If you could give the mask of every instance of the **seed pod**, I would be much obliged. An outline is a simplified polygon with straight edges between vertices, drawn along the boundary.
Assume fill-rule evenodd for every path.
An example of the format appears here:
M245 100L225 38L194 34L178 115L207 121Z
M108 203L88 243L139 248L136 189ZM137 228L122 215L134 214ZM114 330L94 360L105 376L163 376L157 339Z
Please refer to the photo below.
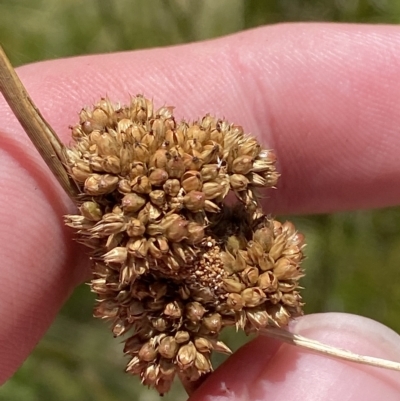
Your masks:
M138 258L146 258L148 249L148 243L146 239L145 238L137 239L131 238L128 242L126 246L126 250L127 249L129 253Z
M157 206L161 207L165 205L166 201L166 196L164 191L162 190L154 190L149 193L149 197L152 203Z
M160 355L168 359L173 359L176 355L178 351L179 347L179 346L175 339L171 336L167 336L162 339L158 348L158 353L159 351Z
M200 191L202 188L202 179L200 173L197 171L186 171L183 175L181 181L182 188L184 189L186 193L188 193L192 191Z
M123 179L119 181L118 186L118 190L123 194L128 194L131 192L131 188L130 181L126 179Z
M232 172L238 174L246 175L247 174L252 170L253 164L253 158L249 156L245 155L237 157L233 162L232 165Z
M86 219L96 222L101 220L102 216L102 212L99 205L95 202L87 201L89 202L84 202L80 207L79 209L81 213Z
M219 172L219 165L217 164L204 164L200 172L202 179L204 182L211 181L215 180L218 176Z
M213 346L210 340L207 339L203 337L196 337L194 340L194 344L197 350L202 353L209 353L213 350Z
M168 177L168 173L163 169L159 168L154 168L156 169L152 169L149 175L149 180L150 184L157 187L161 186L167 181Z
M145 205L146 201L144 197L135 193L131 193L124 196L121 202L121 205L124 211L128 213L132 212L136 212L138 211Z
M259 276L259 269L254 266L248 266L242 271L240 275L242 279L243 282L247 285L252 286L256 284L258 280Z
M190 336L188 332L184 331L177 331L175 335L175 339L178 344L183 344L188 342L190 338Z
M97 174L91 174L85 181L84 188L86 193L90 195L102 195L110 193L114 191L118 185L118 177L113 176L108 174L103 175Z
M166 164L165 169L167 172L169 177L171 178L175 178L180 179L185 171L185 166L182 157L178 156L174 156L169 159Z
M206 310L201 303L197 302L191 302L186 305L186 315L188 319L195 323L200 322Z
M197 191L192 191L183 197L183 205L189 210L193 212L198 212L203 210L205 206L205 202L206 200L205 195L203 192Z
M152 343L148 342L141 347L141 348L138 355L139 359L143 361L149 362L153 361L156 357L157 355L157 351L154 347Z
M247 288L242 291L241 294L243 301L246 307L255 307L259 305L265 301L266 297L265 293L264 292L261 288L254 287L252 288Z
M149 166L153 168L160 169L164 169L165 171L167 163L170 157L169 153L167 149L160 148L151 156Z
M256 330L258 330L265 327L269 324L270 318L268 314L265 310L265 309L261 307L248 309L246 311L246 316Z
M118 315L119 307L114 301L109 300L106 300L99 302L96 306L94 310L94 316L102 318L100 317L114 318Z
M143 235L146 229L145 225L138 219L136 218L131 218L128 222L126 227L127 233L129 237L139 237Z
M269 254L274 260L277 260L281 255L286 246L287 242L286 235L284 234L279 234L275 239L270 249Z
M172 196L176 196L178 195L181 188L179 180L175 179L169 179L164 183L163 188L166 194Z
M188 222L183 218L180 217L174 221L174 224L169 225L165 230L165 235L168 240L172 242L179 242L188 237Z
M182 310L180 306L177 302L170 302L165 306L164 313L165 315L170 317L173 318L180 318L182 315Z
M197 244L201 242L204 238L204 230L205 230L204 226L202 226L198 224L193 222L189 222L187 226L187 241L191 244Z
M212 333L217 333L221 330L222 326L222 321L221 316L219 313L215 313L208 316L204 317L203 322L204 327L209 331Z
M272 292L276 290L278 286L278 281L276 277L271 271L267 271L267 272L261 274L258 279L257 283L260 288L266 292Z
M147 176L138 176L133 179L131 183L131 187L133 192L140 194L149 194L151 191L151 185Z
M229 278L225 278L227 279L223 279L223 281L222 288L227 292L239 293L244 290L245 286L244 284L236 280Z
M202 373L206 373L212 370L211 365L211 363L208 357L199 352L196 352L195 362L195 366L201 374Z
M104 261L106 264L111 263L117 263L121 264L125 262L127 258L127 248L125 247L118 247L114 248L103 256Z
M233 190L242 191L246 189L249 183L249 181L244 175L240 174L234 174L230 176L230 185Z
M130 174L129 174L132 179L134 179L137 177L141 177L146 175L147 173L147 165L144 163L136 160L135 158L135 162L132 163Z
M197 352L195 347L193 343L189 342L188 344L181 346L179 350L176 358L178 365L181 369L186 369L193 365L194 362L196 357Z
M169 252L169 249L168 242L165 237L161 236L158 236L154 238L150 238L148 241L149 246L148 250L151 256L155 258L155 259L159 259L161 258Z
M229 308L235 311L239 311L243 309L244 305L244 303L243 299L240 294L236 293L230 293L229 295L228 293L227 301L226 301Z

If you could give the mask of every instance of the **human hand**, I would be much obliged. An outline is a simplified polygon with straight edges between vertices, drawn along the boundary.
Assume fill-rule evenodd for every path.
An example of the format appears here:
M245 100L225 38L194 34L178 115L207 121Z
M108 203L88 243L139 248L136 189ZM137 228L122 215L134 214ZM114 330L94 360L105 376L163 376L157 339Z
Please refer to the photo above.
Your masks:
M18 71L31 96L49 123L64 140L68 140L68 125L73 124L81 107L93 103L105 94L112 100L128 101L129 94L144 93L160 105L166 103L175 105L177 117L195 118L209 112L240 124L277 151L282 175L277 192L270 191L266 209L274 213L334 212L338 210L386 206L400 203L400 161L398 156L400 116L398 68L400 60L400 31L397 27L382 26L299 24L263 28L209 42L164 49L59 60L26 66ZM0 236L3 245L0 249L2 289L0 296L2 326L0 330L0 379L5 381L23 361L43 334L73 287L88 275L86 252L73 243L70 230L63 227L62 215L72 211L74 207L62 192L3 100L0 107L2 117L0 181L3 185L0 212ZM235 354L194 394L193 399L225 397L231 399L280 399L335 400L344 398L397 400L400 389L397 373L335 361L301 351L266 338L259 338ZM400 360L400 339L388 329L364 319L345 315L324 314L303 317L292 329L317 340L365 354Z

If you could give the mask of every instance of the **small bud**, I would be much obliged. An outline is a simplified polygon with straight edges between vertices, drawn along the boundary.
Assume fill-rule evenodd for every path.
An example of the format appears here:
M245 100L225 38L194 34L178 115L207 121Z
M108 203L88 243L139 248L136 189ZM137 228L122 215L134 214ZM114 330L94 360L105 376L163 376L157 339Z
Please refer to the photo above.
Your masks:
M146 201L144 197L135 193L131 193L124 196L121 202L121 205L124 211L129 213L132 212L136 212L140 210L146 203Z
M267 272L261 274L258 279L257 284L263 291L267 292L271 292L275 291L278 287L278 281L276 277L271 271L267 271Z
M125 262L127 258L127 248L125 247L118 247L114 248L103 256L104 261L106 264L111 263L117 263L121 264Z
M235 173L245 175L251 171L253 166L253 158L249 156L245 155L237 157L233 162L232 165L232 169L233 173Z
M209 353L213 350L213 346L210 340L207 339L203 337L197 337L194 339L194 343L197 350L202 353Z
M228 293L227 301L226 301L229 308L236 311L241 311L244 306L244 302L240 294L236 293L230 293L229 295Z
M147 165L142 162L137 161L137 159L134 160L136 160L132 165L132 167L129 175L130 175L131 178L141 177L146 175L147 173Z
M266 327L269 323L269 319L270 319L267 312L262 307L258 308L254 308L248 309L246 311L246 316L247 318L251 323L254 327L254 328L258 330L264 327Z
M182 315L182 310L178 303L175 301L173 302L171 302L166 305L164 310L164 314L172 318L180 318Z
M247 288L241 292L241 295L244 303L246 307L255 307L261 304L266 300L266 296L262 289L257 287L253 287L251 288Z
M103 175L97 174L92 174L85 180L84 189L85 193L89 195L102 195L107 194L113 192L117 188L118 184L118 177L107 174Z
M148 242L149 246L148 250L151 256L155 258L156 259L160 259L169 252L169 248L167 240L165 238L161 236L157 236L156 238L149 238Z
M275 260L276 260L281 256L283 251L287 245L287 241L286 236L285 234L279 234L275 239L269 251L269 255Z
M189 210L193 212L198 212L204 209L205 203L205 195L203 192L197 191L192 191L183 197L183 205Z
M245 286L244 284L240 282L230 278L226 278L221 281L223 281L222 288L227 292L232 293L239 293L244 290Z
M148 249L148 243L146 239L146 238L137 239L131 238L128 242L126 246L127 249L129 253L138 258L146 258Z
M217 333L221 330L222 326L222 322L221 315L217 313L214 313L214 314L204 317L203 322L204 327L212 333Z
M165 193L171 196L176 196L178 195L181 188L179 180L175 179L169 179L164 183L163 188L165 192Z
M183 175L181 180L181 184L186 193L188 193L191 191L200 191L202 187L202 179L200 173L197 171L186 171Z
M171 178L175 178L180 179L183 174L185 171L184 161L183 161L182 157L178 156L174 156L169 159L166 164L165 169L167 172L169 177Z
M196 353L195 362L195 366L201 374L202 373L206 373L211 371L212 370L211 365L211 363L208 357L199 352Z
M179 347L179 346L174 337L168 336L162 339L158 348L158 351L162 357L164 357L168 359L173 359L176 355L178 351Z
M233 190L241 191L246 190L247 187L249 183L249 181L244 175L240 174L234 174L230 176L230 185Z
M154 186L161 186L166 182L168 178L168 174L165 170L160 168L155 168L157 169L154 169L150 172L149 179L150 184Z
M278 259L273 270L274 274L278 280L283 280L292 278L298 271L298 267L297 264L291 262L291 260L287 258L283 257Z
M206 164L205 166L204 164L200 172L202 179L204 182L211 181L215 180L218 176L219 172L219 168L218 164Z
M103 171L114 174L119 174L121 171L121 166L119 157L113 155L111 156L107 156L104 158L102 160L101 166Z
M157 355L157 351L154 347L150 342L146 342L141 348L138 354L139 359L143 360L144 361L149 362L153 361L156 357Z
M173 224L168 225L165 230L165 235L168 240L172 242L179 242L188 237L188 222L184 218L179 216L179 218L175 220Z
M99 205L96 202L88 201L82 204L79 209L82 215L88 220L96 222L101 220L102 216L102 212Z
M181 369L186 369L193 365L194 362L196 357L197 352L195 347L193 343L189 342L188 344L181 346L179 350L176 358L178 365Z
M256 284L258 280L259 274L259 270L257 267L253 266L247 266L240 274L240 275L243 281L246 285L252 286Z
M143 235L146 229L145 225L138 219L136 218L131 218L128 222L126 227L127 233L130 237L139 237Z
M205 234L204 227L198 224L193 222L189 222L187 228L187 239L188 243L193 244L197 244L201 242L204 238Z
M92 172L92 171L89 165L85 162L77 161L79 162L74 163L74 164L71 169L71 174L75 181L82 183L83 183L91 176Z
M206 310L205 309L200 302L189 302L186 306L186 317L190 320L195 323L200 322Z
M149 194L151 191L151 185L147 176L137 176L131 183L131 187L133 192L135 192L139 194Z
M183 331L179 330L181 331L177 331L175 335L175 339L178 344L183 344L189 341L190 337L189 333L187 331Z
M157 206L161 207L165 205L166 199L165 192L162 190L154 190L149 193L149 197L152 203Z

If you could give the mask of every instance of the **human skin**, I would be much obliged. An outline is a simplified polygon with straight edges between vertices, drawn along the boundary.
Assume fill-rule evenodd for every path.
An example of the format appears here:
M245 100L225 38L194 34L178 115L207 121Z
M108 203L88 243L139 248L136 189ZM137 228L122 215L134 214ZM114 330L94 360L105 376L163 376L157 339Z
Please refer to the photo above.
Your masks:
M68 126L75 123L80 107L92 104L105 95L114 101L129 102L129 95L140 93L152 98L157 105L175 105L175 116L191 119L210 113L240 124L278 154L281 177L277 190L270 190L264 206L269 213L315 213L389 206L400 203L400 78L400 28L392 26L313 24L287 24L261 28L212 41L167 48L57 60L29 65L17 70L30 95L47 120L63 140L68 142L70 132ZM0 201L0 278L2 285L0 296L0 381L6 381L29 354L51 323L60 307L76 285L88 276L88 259L84 250L74 243L71 230L63 227L62 215L74 211L74 206L62 191L4 101L0 98L0 179L2 190ZM351 400L398 400L400 392L400 373L332 360L260 337L236 353L195 392L193 400ZM341 314L322 314L303 317L292 324L291 330L323 342L365 354L400 360L400 338L388 328L364 318Z

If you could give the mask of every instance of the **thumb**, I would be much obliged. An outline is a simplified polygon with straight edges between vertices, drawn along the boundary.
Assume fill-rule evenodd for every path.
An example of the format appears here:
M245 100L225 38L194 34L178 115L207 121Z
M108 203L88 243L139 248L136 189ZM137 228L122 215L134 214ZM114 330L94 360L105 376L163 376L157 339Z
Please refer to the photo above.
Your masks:
M338 360L299 349L283 343L261 336L243 347L224 364L196 391L191 400L266 400L271 401L278 400L293 401L302 400L313 401L322 400L327 401L361 399L365 401L383 399L387 401L399 399L400 389L400 373ZM400 361L400 336L385 326L369 319L353 315L337 313L307 315L292 323L290 331L329 345L347 349L359 354Z

